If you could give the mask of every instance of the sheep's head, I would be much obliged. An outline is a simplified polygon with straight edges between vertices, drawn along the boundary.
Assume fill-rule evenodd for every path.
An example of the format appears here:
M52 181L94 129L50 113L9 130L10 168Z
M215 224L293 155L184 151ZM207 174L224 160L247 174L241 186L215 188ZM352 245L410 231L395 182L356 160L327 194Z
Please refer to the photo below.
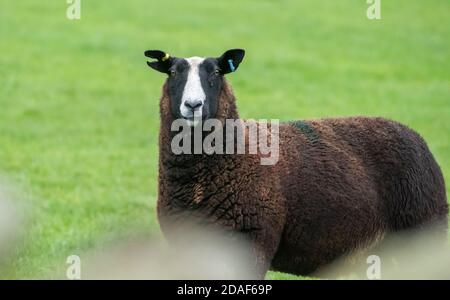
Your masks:
M197 57L183 58L173 57L163 51L157 50L147 50L144 55L157 60L146 63L152 68L168 75L167 83L170 100L171 112L175 118L185 118L190 126L194 126L201 120L215 117L217 113L219 94L223 85L223 75L235 71L243 59L245 51L241 49L232 49L227 51L221 56L217 58L205 58Z

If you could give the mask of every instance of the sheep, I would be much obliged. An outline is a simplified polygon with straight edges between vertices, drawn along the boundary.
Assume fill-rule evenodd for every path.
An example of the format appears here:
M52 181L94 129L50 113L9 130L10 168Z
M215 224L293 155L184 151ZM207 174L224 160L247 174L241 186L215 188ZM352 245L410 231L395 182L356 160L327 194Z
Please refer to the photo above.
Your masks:
M199 121L215 118L222 121L239 118L234 94L224 75L236 71L243 59L245 52L241 49L230 49L218 58L177 58L159 50L147 50L144 55L156 60L146 63L152 68L169 76L163 86L160 102L159 179L157 213L162 232L170 239L170 231L182 228L185 221L195 219L205 226L218 227L231 234L242 236L250 243L253 263L257 278L263 278L269 269L300 275L309 275L339 258L380 241L387 235L440 223L440 234L446 237L448 212L445 185L441 170L425 142L418 133L397 122L377 117L354 117L296 121L284 123L279 126L279 161L273 165L260 165L260 153L251 155L175 154L171 152L171 141L176 133L170 129L175 119L185 119L189 126L195 129Z

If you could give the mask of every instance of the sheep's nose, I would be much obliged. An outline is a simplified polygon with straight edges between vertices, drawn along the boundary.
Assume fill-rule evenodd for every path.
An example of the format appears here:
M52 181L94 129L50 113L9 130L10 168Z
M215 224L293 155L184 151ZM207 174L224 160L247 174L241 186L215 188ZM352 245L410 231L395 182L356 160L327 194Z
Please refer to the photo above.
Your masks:
M185 102L185 106L192 110L194 110L201 106L202 106L202 101L200 100L190 100L192 101L187 101Z

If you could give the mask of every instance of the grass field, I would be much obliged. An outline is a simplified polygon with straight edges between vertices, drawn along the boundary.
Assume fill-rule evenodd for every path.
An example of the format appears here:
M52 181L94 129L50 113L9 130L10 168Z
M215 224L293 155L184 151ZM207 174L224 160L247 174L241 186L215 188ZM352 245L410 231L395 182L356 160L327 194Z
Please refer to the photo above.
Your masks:
M158 101L164 77L146 67L143 51L147 49L161 49L178 56L217 56L227 49L237 47L246 49L247 55L238 72L227 77L234 86L241 118L277 118L282 120L357 115L381 116L397 120L417 130L428 142L445 175L446 182L450 183L450 2L446 0L408 0L382 1L382 20L372 21L366 18L366 0L307 1L267 0L239 1L157 1L131 0L124 2L103 0L81 1L81 20L71 21L66 18L67 1L1 1L0 11L0 174L15 184L31 203L29 224L23 241L16 248L13 256L1 270L0 278L42 278L61 275L58 270L65 267L65 260L68 255L99 247L110 238L129 234L160 235L155 213L157 190L157 145L159 121ZM297 278L290 275L271 272L267 277L272 279Z

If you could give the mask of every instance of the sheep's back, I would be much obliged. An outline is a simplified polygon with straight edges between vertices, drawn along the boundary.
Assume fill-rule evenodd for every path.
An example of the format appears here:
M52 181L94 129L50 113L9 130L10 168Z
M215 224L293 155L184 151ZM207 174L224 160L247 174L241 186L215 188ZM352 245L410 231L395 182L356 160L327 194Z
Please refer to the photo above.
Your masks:
M295 273L308 273L326 262L380 239L387 231L413 227L435 219L445 218L448 211L442 174L426 144L419 135L407 127L395 122L380 118L355 117L291 122L280 127L280 151L279 174L288 214L279 251L274 260L274 264L294 271L299 269L303 271ZM293 256L297 257L298 266L289 265Z

